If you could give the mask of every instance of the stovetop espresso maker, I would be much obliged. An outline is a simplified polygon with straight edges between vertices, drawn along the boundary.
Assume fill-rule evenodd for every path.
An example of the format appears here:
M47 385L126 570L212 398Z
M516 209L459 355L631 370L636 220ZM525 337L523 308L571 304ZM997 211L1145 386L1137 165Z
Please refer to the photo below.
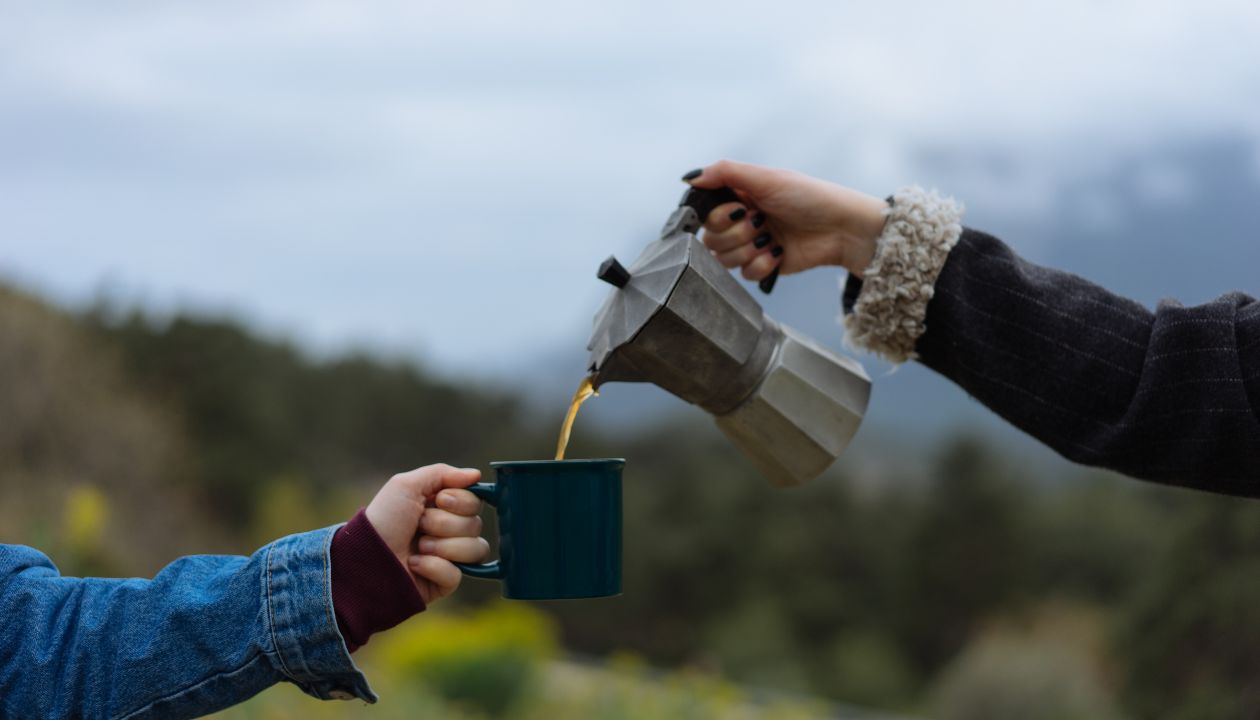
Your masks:
M713 207L739 199L728 187L716 190L690 188L663 227L660 238L650 243L628 269L611 256L599 268L598 277L616 286L594 318L594 328L589 342L591 383L596 388L607 382L650 382L711 413L720 429L772 483L782 486L799 485L823 473L846 448L861 422L870 396L870 381L859 362L832 352L797 331L772 320L740 282L718 262L696 235Z

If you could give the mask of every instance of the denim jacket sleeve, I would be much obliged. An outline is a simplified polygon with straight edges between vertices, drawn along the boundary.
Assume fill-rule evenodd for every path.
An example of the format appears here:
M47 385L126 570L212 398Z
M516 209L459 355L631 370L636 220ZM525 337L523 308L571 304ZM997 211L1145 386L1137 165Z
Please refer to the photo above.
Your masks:
M353 664L336 623L331 597L329 548L337 526L278 539L250 556L188 556L173 562L152 579L64 578L46 556L28 547L0 544L0 718L195 718L240 702L277 682L290 681L315 698L377 700L362 674Z

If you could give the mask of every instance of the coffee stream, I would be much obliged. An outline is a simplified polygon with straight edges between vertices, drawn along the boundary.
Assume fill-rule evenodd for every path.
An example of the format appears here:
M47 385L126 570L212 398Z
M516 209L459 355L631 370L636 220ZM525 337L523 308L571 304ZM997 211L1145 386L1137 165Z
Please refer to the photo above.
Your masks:
M598 395L592 384L591 377L587 376L583 378L571 402L560 433L555 459L563 460L574 421L579 408L583 402L593 395Z

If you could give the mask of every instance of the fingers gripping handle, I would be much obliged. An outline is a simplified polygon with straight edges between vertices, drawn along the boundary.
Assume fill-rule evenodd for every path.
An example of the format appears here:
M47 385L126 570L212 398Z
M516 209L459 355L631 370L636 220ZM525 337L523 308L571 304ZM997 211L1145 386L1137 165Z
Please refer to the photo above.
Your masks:
M699 219L702 224L707 221L708 217L717 206L732 202L743 202L730 187L724 187L713 189L690 187L684 195L679 205L691 207L696 212Z
M463 574L470 577L486 579L503 579L505 570L498 559L489 562L477 564L453 563ZM496 506L497 500L496 483L479 482L467 488L473 494L491 506Z
M731 188L725 187L713 189L690 187L684 195L679 205L691 207L696 213L702 225L713 210L720 205L732 202L743 202ZM771 294L779 274L779 267L775 266L771 273L760 281L758 286L764 294Z

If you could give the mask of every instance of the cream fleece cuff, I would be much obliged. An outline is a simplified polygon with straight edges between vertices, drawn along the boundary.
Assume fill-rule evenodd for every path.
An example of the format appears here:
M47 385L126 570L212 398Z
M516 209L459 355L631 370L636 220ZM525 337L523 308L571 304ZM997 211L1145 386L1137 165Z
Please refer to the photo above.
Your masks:
M843 317L848 342L854 346L880 355L897 364L915 358L914 345L924 331L928 304L934 293L934 284L944 265L949 253L961 236L963 207L951 198L913 185L896 192L873 259L864 272L862 288L851 313Z

